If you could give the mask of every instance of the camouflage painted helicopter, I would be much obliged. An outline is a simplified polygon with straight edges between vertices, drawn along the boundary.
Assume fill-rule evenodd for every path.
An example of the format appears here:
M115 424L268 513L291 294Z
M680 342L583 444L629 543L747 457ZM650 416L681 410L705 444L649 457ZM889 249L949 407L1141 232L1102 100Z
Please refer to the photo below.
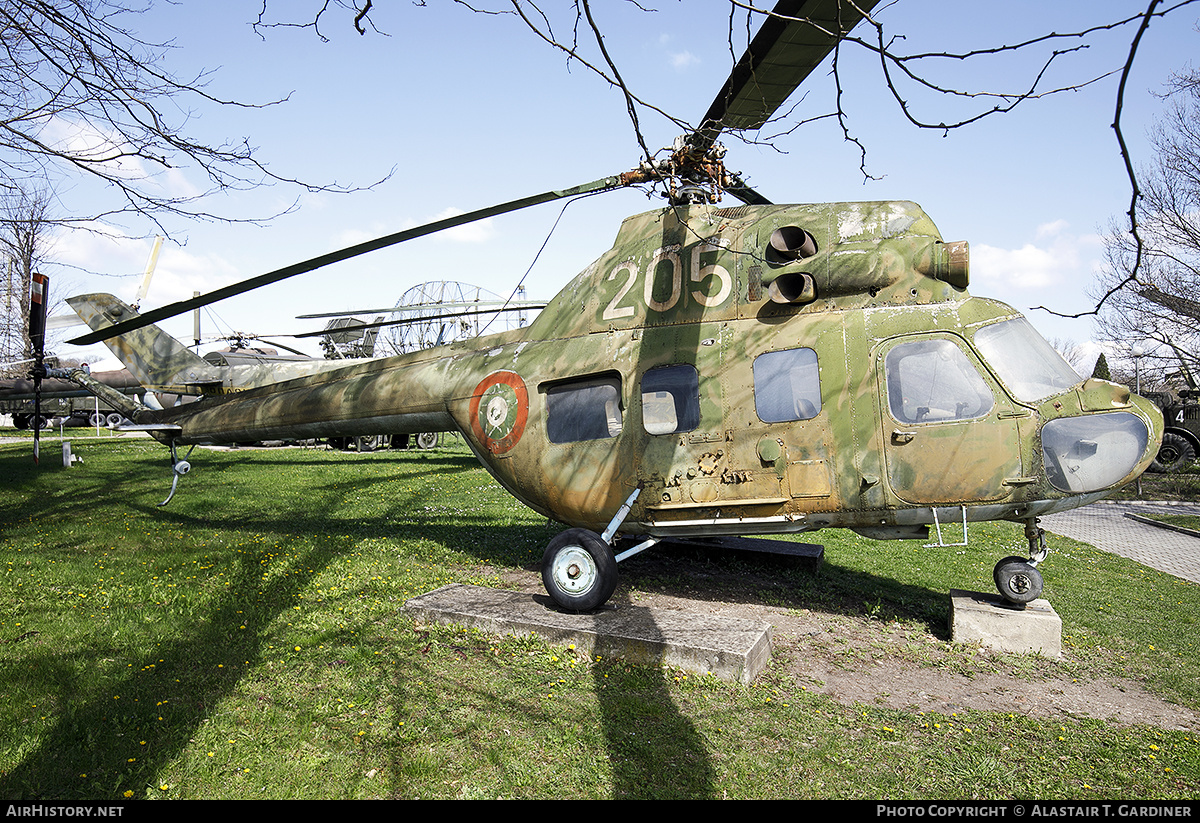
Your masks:
M228 394L368 361L370 357L315 358L268 340L292 353L284 355L272 349L247 348L245 335L234 338L232 348L200 355L153 323L103 340L111 352L126 368L121 372L139 391L142 401L157 400L150 408L161 408L193 402L203 397ZM332 318L325 330L295 337L340 335L363 351L372 351L379 326L399 323L430 322L462 316L461 307L444 304L422 304L409 309L400 321L384 321L381 316L370 322L349 317L345 313L313 315ZM110 294L98 293L71 296L65 300L91 330L101 332L114 324L140 316L136 309ZM395 443L408 444L407 434L333 438L339 447L367 451ZM43 397L52 397L51 390L64 384L76 394L102 391L95 381L101 375L91 375L92 379L71 370L54 370L66 380L41 390ZM418 448L432 448L437 442L437 433L421 432L415 439ZM132 418L143 410L132 396L117 407ZM526 302L521 308L543 308L545 304ZM118 401L107 391L104 396L110 403ZM479 314L499 309L488 306ZM0 384L0 401L5 395ZM33 397L31 387L25 393Z
M839 526L874 539L914 539L950 520L1024 522L1030 557L1005 557L993 569L998 590L1014 605L1032 601L1043 589L1037 566L1047 555L1038 517L1095 501L1138 476L1154 459L1164 427L1156 406L1113 383L1079 377L1017 311L1001 303L968 295L968 244L944 242L930 217L910 201L775 206L723 168L721 130L759 128L873 4L828 0L786 0L775 7L695 132L679 140L669 157L568 191L550 192L388 236L142 315L146 323L341 259L468 221L583 192L656 181L671 195L668 207L626 218L610 250L576 276L527 328L353 366L138 418L173 450L180 445L262 438L450 430L459 432L498 482L529 508L570 526L545 549L541 576L553 600L567 610L593 610L616 589L618 562L669 537L798 533ZM721 208L720 195L734 195L743 205ZM633 538L631 548L615 553L619 537ZM116 324L106 334L123 333L132 323Z

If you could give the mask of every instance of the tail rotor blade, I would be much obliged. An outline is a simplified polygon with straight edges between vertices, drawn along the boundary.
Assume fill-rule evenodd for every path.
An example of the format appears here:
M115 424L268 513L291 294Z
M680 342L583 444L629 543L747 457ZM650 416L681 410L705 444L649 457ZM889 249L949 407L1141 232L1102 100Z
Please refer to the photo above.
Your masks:
M32 377L34 384L34 459L36 464L39 458L40 432L42 422L40 401L41 383L45 375L44 356L44 349L49 283L48 277L39 273L33 273L30 296L29 324L29 337L34 356L34 367L32 371Z

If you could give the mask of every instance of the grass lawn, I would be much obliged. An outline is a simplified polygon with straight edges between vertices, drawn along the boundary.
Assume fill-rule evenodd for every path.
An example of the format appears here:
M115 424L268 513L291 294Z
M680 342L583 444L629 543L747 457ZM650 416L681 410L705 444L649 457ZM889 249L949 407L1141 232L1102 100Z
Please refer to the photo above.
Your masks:
M773 664L749 687L669 669L593 659L537 640L415 625L402 609L405 599L452 582L501 587L507 574L534 574L545 544L559 530L504 494L462 446L359 455L312 449L197 451L171 505L160 507L170 485L167 451L153 441L110 438L74 441L83 463L64 470L53 440L35 470L26 440L0 442L0 689L0 795L8 799L91 800L206 798L1194 798L1200 795L1200 744L1196 732L979 710L936 714L837 703ZM1019 525L985 524L965 550L923 550L915 542L877 543L835 530L820 534L829 558L817 572L765 570L744 557L717 559L698 576L631 571L622 584L691 597L763 603L920 632L944 648L928 665L966 671L997 666L1039 689L1040 675L1129 679L1179 704L1200 710L1200 654L1195 640L1200 588L1068 540L1052 538L1046 593L1064 620L1065 661L998 659L987 663L939 638L949 589L988 585L996 557L1024 550Z

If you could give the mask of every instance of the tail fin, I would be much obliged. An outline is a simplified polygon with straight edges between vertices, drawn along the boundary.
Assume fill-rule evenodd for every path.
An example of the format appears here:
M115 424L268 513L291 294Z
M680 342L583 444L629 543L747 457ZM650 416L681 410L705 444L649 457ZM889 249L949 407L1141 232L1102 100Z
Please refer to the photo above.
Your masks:
M148 390L161 392L192 393L206 384L221 384L222 377L218 368L208 363L177 340L153 324L104 341L106 345L139 382ZM114 296L107 294L97 293L70 297L65 300L93 331L99 331L120 322L137 316L138 312Z

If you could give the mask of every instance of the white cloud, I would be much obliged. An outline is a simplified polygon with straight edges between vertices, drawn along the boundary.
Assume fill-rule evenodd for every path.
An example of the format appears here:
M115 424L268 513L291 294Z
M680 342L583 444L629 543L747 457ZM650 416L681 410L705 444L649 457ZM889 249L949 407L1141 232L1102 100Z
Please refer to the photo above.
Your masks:
M147 297L147 305L159 306L191 298L196 291L204 293L234 282L239 278L239 272L223 258L212 254L196 255L174 246L163 247ZM139 277L136 285L140 285Z
M670 54L670 62L672 67L679 72L700 64L700 59L689 51Z
M55 247L55 262L69 267L98 273L86 277L85 291L108 291L129 302L136 298L153 244L153 238L130 237L108 226L94 224L89 231L72 232L59 238ZM146 307L163 305L192 297L194 291L206 292L234 281L238 274L228 262L216 255L196 255L167 242L161 250L145 303Z
M1065 232L1069 225L1067 221L1063 219L1062 219L1039 225L1036 230L1035 235L1039 239L1043 238L1054 237L1061 235Z
M1068 285L1082 291L1088 286L1099 263L1102 240L1097 234L1078 235L1068 232L1069 225L1064 219L1037 226L1033 241L1014 249L1006 249L984 244L971 245L971 269L973 282L994 291L1007 291L1013 288L1028 291L1051 289Z
M473 244L486 242L492 239L497 235L491 218L486 218L440 232L437 236L448 241ZM450 208L439 213L435 219L441 220L460 215L465 213L462 209Z
M96 171L112 178L130 183L147 192L157 189L161 196L171 198L191 198L201 195L203 191L188 180L185 170L176 164L166 168L153 163L147 165L143 158L113 130L103 130L86 120L69 120L59 117L49 119L39 137L57 150L69 155L81 158L96 166Z
M659 36L657 44L666 51L669 63L674 70L681 72L700 64L700 58L688 50L678 51L672 51L671 46L676 39L673 35L665 33Z
M475 244L486 242L496 237L496 231L491 218L486 218L435 233L431 237L438 240L458 243ZM411 220L406 223L405 228L410 228L465 214L464 210L452 207L444 210L431 218L424 220L419 223Z
M1073 269L1076 261L1069 251L1065 255L1052 249L1041 248L1029 243L1019 249L1002 249L986 245L978 245L971 248L971 256L973 279L977 282L1024 289L1038 289L1054 285L1064 267Z

